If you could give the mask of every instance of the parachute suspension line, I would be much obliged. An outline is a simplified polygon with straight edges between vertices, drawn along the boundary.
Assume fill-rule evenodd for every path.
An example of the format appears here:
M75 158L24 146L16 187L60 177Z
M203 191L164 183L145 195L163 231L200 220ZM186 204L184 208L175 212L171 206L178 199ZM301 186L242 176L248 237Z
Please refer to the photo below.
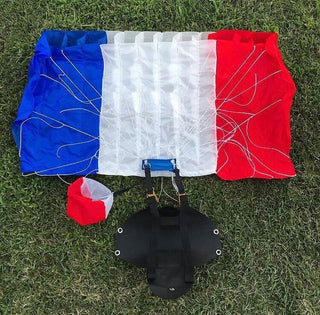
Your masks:
M257 88L257 75L255 72L254 77L255 82L254 87L254 91L250 99L247 103L243 104L241 104L237 102L232 99L223 99L224 102L229 101L234 103L242 107L245 107L252 103L252 101L253 101L256 94Z
M32 111L34 113L38 115L43 116L41 117L34 116L28 118L21 123L20 128L19 156L21 156L22 144L23 126L24 128L25 123L31 120L38 120L46 124L51 128L56 129L60 129L66 127L70 129L85 135L92 138L92 140L75 143L71 143L62 145L57 149L56 154L57 157L60 158L59 151L63 148L68 146L86 144L100 139L102 137L97 137L78 129L64 123L56 119L38 112ZM72 174L58 174L61 175L75 175L79 173L85 172L91 165L94 158L98 159L97 152L98 154L99 148L95 153L95 154L85 159L83 159L74 162L61 165L55 167L33 172L34 173L24 174L24 176L29 176L35 174L41 176L43 175L41 173L60 169L74 165L80 164L89 161L89 164L84 169L77 172L72 172ZM43 118L51 120L56 123L60 124L60 126L55 126Z
M87 175L83 176L86 178L88 176L96 172L98 172L98 169L94 169L92 170L85 174Z
M218 108L217 106L217 116L225 119L227 123L221 128L225 135L216 142L219 143L218 152L219 152L222 146L228 143L235 145L237 145L246 157L253 171L252 178L256 172L272 178L274 176L258 171L256 168L253 158L259 163L275 174L286 176L290 175L277 172L264 164L253 154L248 150L248 143L241 129L240 130L241 125L246 124L246 133L248 137L248 141L255 146L267 150L274 150L285 156L288 155L275 148L271 148L259 146L253 142L249 135L248 129L248 125L251 119L258 115L265 110L282 100L280 99L272 103L257 113L242 112L223 110L221 107L227 102L232 102L238 106L245 107L252 103L257 93L257 85L263 82L269 78L281 72L283 70L280 70L273 72L261 79L257 80L257 75L255 72L254 84L244 90L233 96L232 95L238 85L245 77L249 72L257 61L261 58L265 51L262 51L245 72L225 98L219 98L225 88L230 84L233 79L254 53L255 47L254 49L236 71L232 75L225 86L219 92L216 100L214 98L213 102L217 100L222 102ZM234 100L239 96L250 90L251 88L255 89L249 101L243 104L240 103ZM239 124L234 121L230 121L231 117L225 113L236 113L246 115L250 116ZM242 135L245 145L242 144L238 141L232 139L235 134L238 130ZM200 119L200 123L205 126L209 118L205 112ZM218 170L219 172L228 163L229 157L224 148L223 150L226 155L226 160ZM223 130L226 125L233 126L231 131ZM190 132L194 131L194 128L188 131ZM205 114L206 118L202 121Z
M19 133L20 133L19 140L19 157L21 157L22 143L22 129L24 125L27 121L35 119L39 120L43 122L52 128L57 129L63 128L64 127L62 123L61 122L61 126L54 126L49 123L43 119L39 117L30 117L26 119L21 123Z
M45 176L56 176L57 174L52 175L48 174L43 175L40 173L56 170L67 167L75 165L89 161L89 162L88 166L84 169L76 172L68 173L60 173L59 175L61 176L76 175L85 171L91 166L93 158L97 158L96 155L94 155L90 157L85 159L74 162L69 163L46 169L38 171L32 172L34 173L23 174L23 176L27 177L32 175Z
M232 135L227 138L226 140L222 139L221 141L224 142L218 148L218 152L220 151L221 147L224 143L233 143L237 142L238 145L241 150L246 157L251 167L254 171L255 173L255 167L254 163L250 157L250 151L249 151L247 142L245 138L242 130L240 128L239 130L245 143L245 146L243 145L238 141L232 139L236 131L238 125L232 118L225 114L224 115L224 116L228 117L228 119L232 120L232 121L234 124L235 125L230 133L232 132ZM219 117L225 120L227 119L223 117L223 115L223 114L218 114ZM224 138L226 136L225 134Z
M74 143L65 144L58 147L58 149L56 151L56 156L59 158L61 158L61 154L60 156L59 152L62 148L72 146L84 144L90 143L94 141L98 140L100 139L90 139L92 140L85 141Z
M33 110L34 113L60 124L60 126L54 126L41 117L30 117L21 123L20 128L20 135L19 154L21 157L22 143L22 129L25 123L30 120L35 119L42 121L50 127L55 129L59 129L65 127L70 128L70 129L85 135L92 138L91 140L75 143L71 143L63 145L57 148L56 155L59 159L60 158L59 151L64 147L89 143L94 141L98 141L102 140L102 142L100 142L100 148L104 145L108 145L103 143L103 137L99 136L94 136L90 134L78 129L64 123L56 119L38 112L34 111ZM63 165L62 165L58 167L42 170L36 172L40 173L48 171L50 171L57 168L61 168L73 165L73 163L71 163ZM92 163L92 159L96 154L87 159L81 160L77 162L74 163L75 164L81 163L87 160L91 160ZM130 153L123 145L122 145L120 145L125 152ZM76 173L81 173L81 172L86 170L90 167L91 163L90 164L87 168ZM67 174L65 175L69 175L71 174ZM96 158L98 158L97 155Z
M248 129L248 125L252 116L238 125L234 120L233 122L236 126L228 133L233 133L231 137L224 139L228 134L218 141L222 142L218 148L218 153L225 144L232 144L238 146L244 154L248 160L248 161L254 172L269 176L272 178L274 177L272 175L261 172L257 170L252 158L253 158L259 163L267 169L274 173L278 175L285 176L290 176L290 174L281 173L269 167L257 158L254 154L250 152L248 148L248 144L246 139L248 139L253 145L262 149L270 150L274 150L278 152L287 157L287 155L281 151L275 148L269 147L265 147L259 146L253 142L249 135ZM234 133L238 129L242 136L245 143L245 146L238 141L232 139ZM243 132L239 127L246 122L246 138L243 133ZM280 99L274 102L257 113L258 114L263 111L282 100ZM230 116L221 113L219 116L223 119L226 119L222 116L228 117L228 119L232 120ZM228 155L227 157L227 161L220 167L218 171L219 171L226 165L228 160L229 160ZM226 120L229 124L231 121ZM226 155L226 151L224 150ZM253 177L254 173L253 175L250 177Z
M94 112L84 108L69 108L67 109L61 110L60 113L71 111L75 111L79 110L80 111L84 111L94 115L100 118L100 120L103 120L107 122L112 120L111 118L106 116L102 114L100 114L100 115ZM130 114L130 112L129 107L127 103L125 103L128 114L130 116L132 125L132 129L131 130L133 135L134 131L134 122L132 114ZM137 113L137 117L138 115L140 116L144 118L145 117L141 114ZM107 113L115 113L115 111L110 111ZM100 137L101 139L101 136Z
M238 103L240 107L241 106L248 106L253 100L256 93L257 85L257 84L262 82L268 78L282 71L280 70L278 71L274 71L276 72L270 74L264 78L258 81L256 79L256 73L255 76L255 83L244 91L241 92L237 95L233 97L232 96L232 100L241 95L246 91L250 90L253 86L255 88L255 92L250 101L246 104L242 104ZM262 56L265 51L262 51L258 57L254 60L245 73L239 80L227 97L223 99L223 103L215 110L219 110L222 105L226 102L230 101L229 97L235 89L239 83L243 80L253 66ZM205 111L200 117L199 121L201 126L202 125L206 126L208 122L211 118L208 111ZM239 71L245 64L251 56L255 50L255 48L251 53L246 59L238 68L232 76L233 79L235 76ZM185 130L186 133L191 133L195 132L195 128L193 127L192 126L190 130ZM213 99L211 102L212 106L215 107L214 104L216 100L217 99ZM222 90L231 82L230 78L226 85L222 88ZM221 90L218 94L219 95L221 94Z
M62 80L62 77L66 75L62 74L58 74L59 81L48 75L43 73L40 73L39 76L44 77L60 85L66 89L71 95L72 96L78 101L84 104L90 104L90 102L95 101L101 99L101 97L96 98L92 99L90 99L87 101L82 100L77 97L71 88L66 82Z
M255 173L256 168L254 163L250 156L251 156L251 154L248 148L248 145L243 133L241 129L239 129L239 131L241 134L245 142L245 146L238 141L232 139L236 131L237 126L232 129L233 134L225 140L222 140L223 143L218 148L218 153L225 142L226 143L236 144L247 158L248 162ZM224 119L222 115L220 115L221 118ZM227 114L226 116L230 119L231 119ZM236 124L238 123L234 122L235 125L238 125Z
M229 84L236 75L246 63L253 54L254 53L256 49L256 45L254 45L253 49L247 57L234 73L230 78L223 88L220 90L216 97L219 98L219 97L222 92Z
M247 88L234 96L228 99L224 98L218 98L215 100L221 101L225 100L228 101L232 101L236 98L250 90L252 88L257 87L257 85L278 73L282 72L282 70L278 70L264 77L256 82L252 85ZM244 106L243 104L237 103L235 103L239 105L240 106Z
M280 150L276 148L270 147L260 146L254 143L251 139L249 135L248 129L249 121L246 125L246 134L248 139L251 144L258 148L269 150L273 150L283 155L288 158L290 158L289 155L286 154Z
M254 61L247 70L244 75L240 78L231 90L227 96L226 99L230 98L229 97L237 87L242 81L244 78L249 72L252 68L257 62L264 54L266 51L267 50L263 50ZM217 109L217 110L223 106L226 101L223 101L219 106Z
M78 101L84 104L90 104L90 102L88 101L84 101L78 98L70 87L66 82L61 79L63 75L61 74L58 75L59 81L43 73L38 74L42 77L44 77L60 85L66 89L70 94L73 97ZM92 99L89 101L93 101L96 99Z
M267 106L260 111L256 113L255 113L232 111L221 109L217 112L217 116L222 118L222 114L225 118L226 117L230 119L232 118L224 113L234 113L246 115L251 116L247 119L255 118L254 117L270 107L281 100L278 100L273 103ZM227 130L224 131L228 134L216 142L221 142L223 146L223 144L228 142L228 140L231 140L234 135L235 135L236 131L239 127L239 126L234 120L233 122L233 129L227 133ZM267 78L269 78L274 75L282 71L277 71L267 76L263 79L259 81L256 80L256 73L255 76L255 85L256 87L258 83L263 81ZM200 133L204 131L208 128L211 127L206 124L208 118L206 118L205 121L200 121L200 125L207 126L199 130ZM262 148L275 150L287 157L289 156L275 148L260 147ZM253 101L254 97L254 95L246 105L238 103L239 106L247 106ZM232 125L231 121L229 121L225 119L227 123L222 127L222 128L226 126L227 125ZM185 130L186 133L189 133L194 132L194 128L192 131L192 129L190 130ZM212 140L212 142L208 143L206 143L207 145L212 144L216 141ZM251 87L246 90L248 90L254 86L253 84ZM243 123L247 123L246 119ZM258 88L255 88L255 92L256 90ZM252 140L251 143L253 143Z
M100 111L86 95L71 79L57 63L56 63L52 57L50 57L50 59L54 64L63 74L72 84L85 98L95 110L99 113L100 113Z
M217 100L225 100L225 102L233 101L235 98L243 94L248 91L252 88L255 87L257 88L257 85L274 75L279 73L283 70L279 70L272 73L261 79L254 84L249 87L248 88L229 99L225 98L213 100L212 99L211 103L213 107L215 102ZM208 113L207 110L200 118L200 122L201 122L204 126L209 118L207 117ZM248 104L242 104L234 102L235 103L240 106L244 106L243 107L250 105ZM189 129L191 130L185 131L190 133L194 132L194 129ZM244 112L240 112L230 111L228 112L236 113L240 113L242 114ZM201 121L204 117L205 117L205 121ZM254 98L252 98L251 102L252 102ZM222 109L219 109L219 111L222 111Z
M232 139L232 138L235 133L235 129L238 127L236 127L231 131L233 131L233 135L226 140L222 140L223 142L232 144L237 145L246 157L248 161L249 164L253 170L253 172L252 176L254 175L256 171L256 167L252 159L251 160L251 156L255 156L249 151L248 146L248 144L242 130L240 128L239 130L245 143L245 145L242 144L238 141ZM218 149L218 153L219 152L221 148L224 143L222 143ZM235 121L234 123L238 126L238 125ZM231 119L230 117L226 115L230 119ZM224 119L221 115L220 117Z
M66 124L56 119L44 114L35 111L31 111L34 113L39 115L56 122L62 124L62 127L66 127L78 132L85 135L90 137L94 139L99 139L99 137L95 136L92 135L79 129Z
M164 194L169 198L176 202L178 202L178 200L169 195L163 188L163 190Z
M100 96L99 99L103 98L102 97L102 96L98 90L93 86L91 82L86 79L86 78L72 62L65 54L63 50L61 50L62 55L65 57L65 58L72 66L83 79L87 82L89 86L91 86L94 91Z
M71 111L82 110L90 113L99 117L100 117L100 115L94 112L84 108L69 108L67 109L61 110L60 113L67 112L67 111Z
M68 186L72 184L73 183L70 183L65 180L58 174L57 173L57 177L63 182L68 185Z
M219 173L227 164L229 160L229 157L226 151L225 152L225 148L223 148L223 150L227 158L226 160L220 167L216 172L217 173Z
M176 202L177 202L179 201L167 193L165 189L164 188L164 181L162 176L161 178L161 187L158 198L160 199L163 192L168 198L169 198Z
M74 143L64 144L57 148L56 155L59 159L61 156L59 152L62 148L75 145L87 144L88 143L99 140L103 140L102 136L94 136L70 125L64 123L54 118L35 111L32 111L36 114L45 117L43 118L34 116L28 118L21 123L20 128L19 154L21 158L23 128L25 123L31 120L39 120L44 123L50 127L54 129L60 129L66 127L70 129L85 135L92 138L91 140ZM96 156L97 152L94 155L82 160L76 161L72 163L65 164L52 168L42 170L27 174L24 174L24 176L28 176L36 174L36 175L43 176L41 173L54 170L56 169L60 169L74 165L75 165L89 161L89 163L87 167L75 173L70 174L68 173L59 175L71 175L84 172L91 166L93 159L98 157ZM48 122L44 118L51 120L57 123L61 126L55 126ZM90 173L97 171L97 169L90 171ZM79 110L83 110L87 111L89 110L79 108ZM64 111L71 110L76 110L74 109L67 109ZM100 143L100 147L103 146L103 143ZM89 111L93 114L97 115L96 113ZM128 151L123 146L123 150Z
M255 117L271 107L278 103L282 101L281 97L280 99L277 100L268 105L256 113L252 116L246 119L239 124L238 123L236 129L239 129L241 126L249 121L254 117Z
M255 81L253 85L249 87L245 90L230 98L228 98L236 87L233 87L232 91L226 98L222 99L217 99L223 101L219 108L226 102L230 101L240 106L244 107L249 105L253 100L256 94L257 89L257 85L272 76L282 71L280 70L272 73L257 82L257 76L255 73ZM241 104L233 100L239 96L251 89L251 88L255 88L253 94L250 99L246 104ZM219 146L226 144L230 140L231 140L236 131L244 122L239 125L237 124L234 125L234 130L230 132L229 131L225 137L218 141L223 143ZM250 157L250 153L248 150L248 145L244 146L238 142L237 145L241 147L242 152L244 153L248 160L251 166L255 165ZM227 84L221 90L218 95L222 94L221 93L232 80L250 57L254 53L254 49L239 68L238 68L229 80ZM255 114L242 112L231 111L220 109L220 111L233 113L237 113L246 114L252 117L260 113L259 112ZM263 52L262 52L251 65L247 71L242 77L240 81L244 78L252 67L258 60L262 56ZM288 156L276 148L261 147L253 143L250 137L248 137L249 141L254 145L261 148L266 149L273 149L286 156ZM83 110L99 116L99 115L86 109L77 108L66 109L60 112L64 112L70 110ZM200 119L202 125L206 125L208 117L202 122L202 118L208 113L203 113ZM53 80L65 87L65 82L60 78L64 84L63 84L55 80ZM68 146L67 144L62 146L57 149L57 154L62 147ZM126 102L126 108L129 114L130 114L129 108ZM132 114L130 115L132 124L134 123ZM108 120L108 118L104 116L101 116L102 119ZM248 124L245 130L248 136ZM194 130L190 129L185 131L190 133ZM89 100L86 102L80 100L81 102L88 103L93 100ZM203 128L198 131L201 132L207 129ZM223 165L227 164L228 158L227 160ZM137 115L142 116L141 114L137 113ZM207 56L206 60L210 59ZM68 145L76 145L77 143L73 144ZM254 172L256 171L254 167L253 168ZM73 93L70 87L69 88L72 93ZM228 114L224 116L229 117ZM236 141L233 140L234 145ZM219 170L223 168L220 166ZM227 140L223 139L227 137ZM87 142L95 141L91 140ZM214 143L214 139L212 142ZM62 126L58 127L61 128ZM232 134L230 137L231 132Z
M95 91L100 97L92 99L89 99L85 94L70 78L59 66L53 59L52 61L63 73L58 75L59 78L61 82L45 74L39 74L59 84L65 88L74 98L80 102L85 104L89 104L93 105L92 102L97 100L102 99L102 96L92 84L79 70L65 54L63 50L62 53L65 58L72 66L78 73ZM94 112L84 108L66 108L68 109L61 110L60 113L62 113L68 111L80 110L88 112L97 116L101 119L107 120L109 118L103 115L100 115L100 111L97 113ZM68 79L77 89L87 100L88 101L84 101L78 98L72 90L70 86L64 81L62 79L63 76L67 77ZM132 122L132 127L134 127L134 122L133 115L131 114L127 103L125 103L127 111L131 118ZM138 113L137 113L137 115L144 116ZM110 111L107 112L110 114Z

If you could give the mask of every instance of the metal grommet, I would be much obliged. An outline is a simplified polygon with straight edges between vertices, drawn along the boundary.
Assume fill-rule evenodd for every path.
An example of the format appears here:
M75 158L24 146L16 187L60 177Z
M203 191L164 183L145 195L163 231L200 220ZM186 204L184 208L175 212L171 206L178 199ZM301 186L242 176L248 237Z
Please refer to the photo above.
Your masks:
M176 290L174 289L176 288L173 287L169 288L169 291L173 291L172 292Z
M123 230L120 226L117 230L117 231L119 234L123 233Z
M219 234L219 230L218 229L214 229L213 232L216 236L217 235Z
M221 254L221 250L219 248L217 251L216 249L216 253L219 257Z
M115 255L118 256L120 255L120 250L115 250Z

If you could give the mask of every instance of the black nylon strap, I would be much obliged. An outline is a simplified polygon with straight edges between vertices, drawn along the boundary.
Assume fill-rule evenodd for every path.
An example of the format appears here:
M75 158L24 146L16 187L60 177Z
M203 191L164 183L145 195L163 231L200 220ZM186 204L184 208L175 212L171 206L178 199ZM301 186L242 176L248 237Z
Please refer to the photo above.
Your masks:
M133 186L130 187L125 189L119 190L113 193L114 198L130 190Z
M149 207L152 214L152 230L151 237L149 245L149 256L147 260L147 276L149 283L156 279L157 255L157 240L158 234L160 230L161 221L156 198L154 191L153 182L151 176L151 172L149 168L145 169L146 184L148 199ZM194 268L191 264L191 248L189 239L187 226L186 217L184 213L180 213L180 233L182 244L183 250L182 254L183 256L185 279L185 283L194 283L194 278L193 276L194 272ZM176 183L179 191L179 195L180 207L183 212L187 212L189 208L188 200L183 185L182 180L180 176L179 169L174 170L176 177Z
M180 233L183 249L183 257L185 269L185 282L190 283L194 283L194 268L191 263L191 247L189 238L188 234L187 219L186 213L189 209L188 199L184 189L183 183L180 174L179 169L176 168L174 171L176 176L175 178L179 193L179 200L181 212L180 215Z
M148 199L148 203L150 208L150 211L154 217L159 217L159 213L158 209L156 196L154 191L153 182L151 176L151 172L149 168L145 168L146 187Z
M150 168L145 168L145 175L146 183L147 193L150 193L150 195L153 191L153 182L151 176L151 172Z
M187 195L186 195L180 174L179 169L176 168L174 171L175 175L175 180L178 188L179 200L179 205L181 208L182 209L188 210L189 207Z
M147 259L147 276L149 283L156 279L157 251L157 236L159 231L160 225L160 216L157 204L157 200L154 191L153 182L151 176L151 172L149 168L145 168L146 187L148 199L149 208L152 215L152 231L150 240L149 245L149 255Z

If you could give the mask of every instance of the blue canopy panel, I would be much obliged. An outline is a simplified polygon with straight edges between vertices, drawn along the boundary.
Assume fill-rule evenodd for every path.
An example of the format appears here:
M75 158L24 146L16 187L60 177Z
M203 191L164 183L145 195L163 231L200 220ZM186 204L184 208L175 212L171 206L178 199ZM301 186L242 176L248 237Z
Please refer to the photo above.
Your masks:
M35 54L31 62L28 75L29 79L18 112L17 119L13 122L12 130L16 144L19 150L21 169L22 173L36 172L40 175L73 174L79 175L96 173L98 168L99 142L99 116L100 112L103 69L103 59L101 54L100 45L107 43L107 33L103 31L44 31L35 48Z

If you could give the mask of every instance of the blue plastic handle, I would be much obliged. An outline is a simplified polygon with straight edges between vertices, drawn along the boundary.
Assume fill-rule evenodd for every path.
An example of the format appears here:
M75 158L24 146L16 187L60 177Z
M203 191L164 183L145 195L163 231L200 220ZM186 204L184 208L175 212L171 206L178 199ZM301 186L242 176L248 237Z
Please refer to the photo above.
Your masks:
M176 159L174 158L172 159L146 159L142 160L142 170L149 169L152 171L169 171L174 172L174 171L176 168Z

